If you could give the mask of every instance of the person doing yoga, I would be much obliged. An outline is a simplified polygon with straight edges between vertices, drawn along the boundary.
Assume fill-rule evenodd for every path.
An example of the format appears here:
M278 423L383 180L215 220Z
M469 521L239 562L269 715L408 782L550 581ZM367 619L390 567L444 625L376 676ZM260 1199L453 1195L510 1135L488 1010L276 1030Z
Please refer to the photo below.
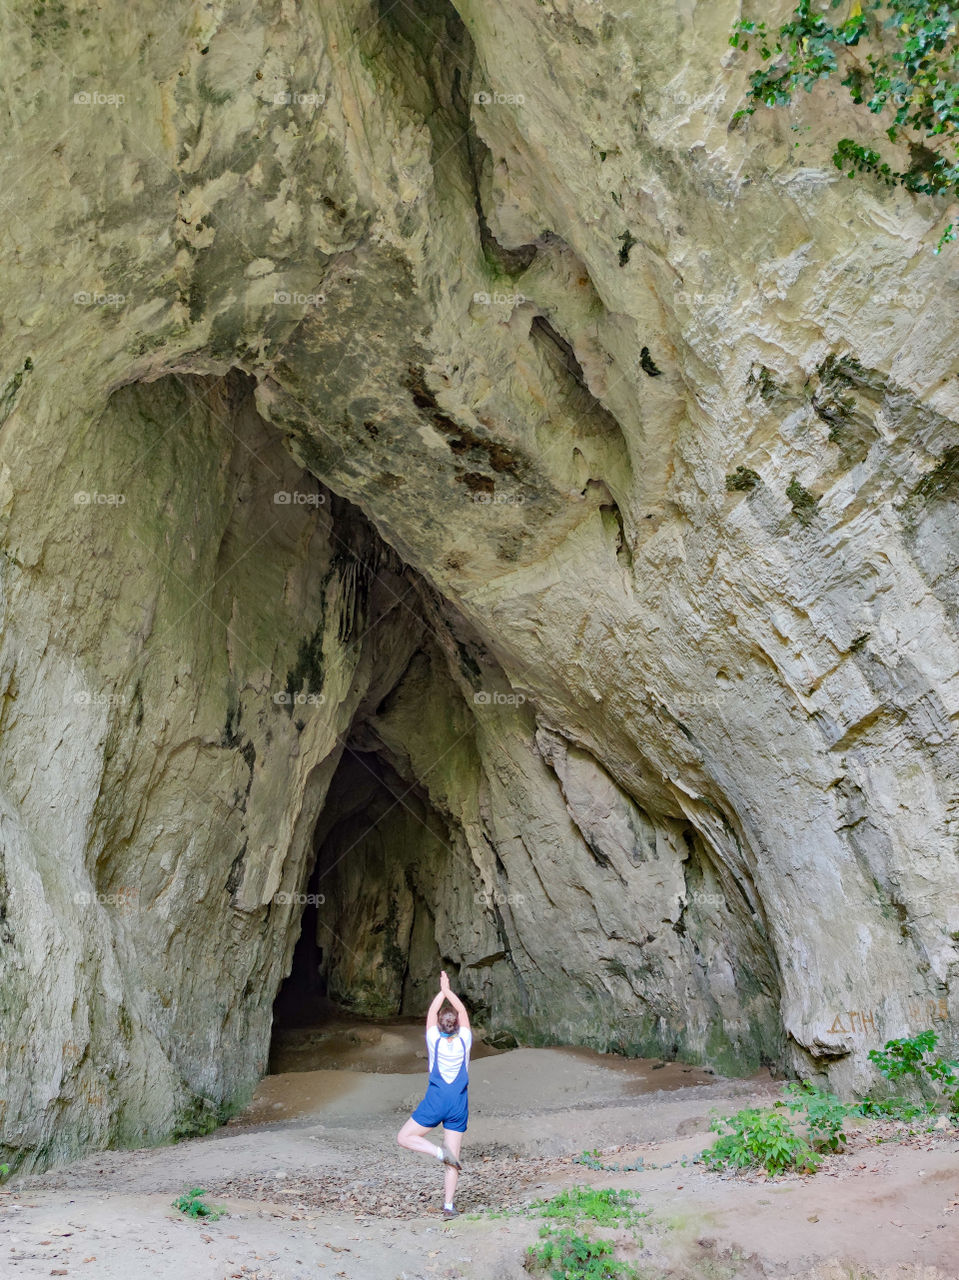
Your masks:
M397 1135L398 1144L407 1149L428 1154L442 1161L445 1165L443 1217L448 1219L459 1216L454 1204L455 1190L461 1165L459 1159L462 1141L468 1122L468 1069L472 1035L468 1013L462 1002L451 989L447 975L444 970L440 976L440 990L431 1003L426 1017L426 1036L429 1074L426 1094ZM441 1124L444 1129L444 1143L439 1146L425 1138L425 1133ZM440 1010L447 1001L453 1008Z

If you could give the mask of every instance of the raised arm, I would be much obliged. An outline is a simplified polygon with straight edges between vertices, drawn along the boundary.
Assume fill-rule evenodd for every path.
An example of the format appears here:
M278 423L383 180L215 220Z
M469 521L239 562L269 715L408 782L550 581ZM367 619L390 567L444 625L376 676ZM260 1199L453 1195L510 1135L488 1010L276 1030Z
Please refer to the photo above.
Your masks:
M439 1010L443 1003L446 997L441 989L434 998L428 1010L426 1021L426 1025L427 1029L437 1026L437 1018Z
M470 1022L468 1013L464 1004L452 990L446 972L442 971L440 977L441 986L440 999L446 998L458 1015L461 1028L470 1030Z

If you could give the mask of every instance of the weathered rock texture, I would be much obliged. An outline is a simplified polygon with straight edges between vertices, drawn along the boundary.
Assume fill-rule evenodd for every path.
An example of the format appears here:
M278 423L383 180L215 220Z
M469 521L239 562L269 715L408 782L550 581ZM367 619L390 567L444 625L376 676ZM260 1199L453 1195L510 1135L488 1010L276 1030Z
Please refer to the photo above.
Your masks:
M269 0L91 8L13 0L2 12L6 75L0 472L3 700L0 743L0 1153L31 1164L109 1142L148 1140L207 1126L245 1098L266 1062L274 997L291 961L307 889L322 896L316 935L330 994L364 1012L420 1009L443 962L492 1034L699 1058L732 1070L770 1062L855 1089L870 1079L866 1049L934 1021L956 1047L957 833L959 386L956 263L932 254L938 208L839 178L830 143L859 124L829 84L785 111L729 128L749 71L725 45L738 3L625 4L618 0Z

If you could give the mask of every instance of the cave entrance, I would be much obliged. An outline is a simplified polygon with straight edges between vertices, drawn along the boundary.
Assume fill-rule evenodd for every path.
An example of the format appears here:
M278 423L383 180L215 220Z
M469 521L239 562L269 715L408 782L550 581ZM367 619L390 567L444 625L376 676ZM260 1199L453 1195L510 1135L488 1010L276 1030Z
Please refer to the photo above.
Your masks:
M326 997L326 986L322 977L323 949L319 941L319 900L321 893L318 884L319 865L315 865L305 892L306 902L303 909L299 934L294 949L291 972L282 984L274 1004L273 1017L274 1036L278 1029L298 1028L322 1023L335 1013L335 1008Z
M269 1071L318 1068L343 1058L343 1039L359 1021L399 1027L419 1022L437 984L441 960L436 939L435 906L449 880L450 849L447 828L420 789L403 779L381 753L348 745L336 771L313 835L314 864L308 880L291 970L275 999Z

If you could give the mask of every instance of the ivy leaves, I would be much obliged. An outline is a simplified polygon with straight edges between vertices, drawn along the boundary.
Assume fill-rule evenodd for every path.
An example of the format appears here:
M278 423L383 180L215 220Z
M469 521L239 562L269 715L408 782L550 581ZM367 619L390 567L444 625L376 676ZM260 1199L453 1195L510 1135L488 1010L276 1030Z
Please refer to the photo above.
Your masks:
M814 8L812 0L800 0L791 18L772 35L763 21L739 20L730 37L730 44L746 53L753 42L764 65L750 74L747 106L734 114L734 119L753 114L759 105L774 107L789 104L796 89L810 90L818 81L841 70L852 101L875 115L887 115L886 137L909 146L910 167L896 170L876 150L848 138L840 139L833 156L834 165L852 177L863 172L917 194L959 196L959 3L926 0L922 3L907 3L902 0L831 0ZM959 228L950 223L935 250L958 237ZM848 10L843 21L833 22L831 14L842 6Z

